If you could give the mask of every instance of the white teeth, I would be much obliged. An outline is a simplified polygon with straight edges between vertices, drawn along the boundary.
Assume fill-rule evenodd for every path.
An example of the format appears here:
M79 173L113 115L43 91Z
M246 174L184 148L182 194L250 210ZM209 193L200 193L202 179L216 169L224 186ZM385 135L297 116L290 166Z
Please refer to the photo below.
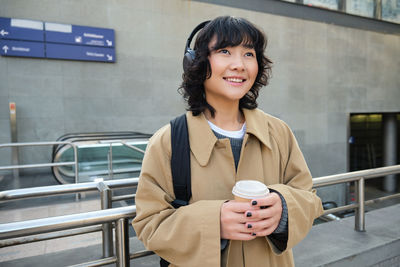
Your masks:
M226 80L230 82L234 82L239 83L245 81L243 79L235 78L226 78Z

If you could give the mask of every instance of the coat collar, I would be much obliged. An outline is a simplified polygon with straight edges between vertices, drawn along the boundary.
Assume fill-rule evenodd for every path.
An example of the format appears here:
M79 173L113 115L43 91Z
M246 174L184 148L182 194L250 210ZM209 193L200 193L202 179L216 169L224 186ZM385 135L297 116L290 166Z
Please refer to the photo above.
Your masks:
M186 115L187 117L189 136L190 147L192 152L202 167L206 166L210 158L213 149L218 139L216 137L209 126L203 113L197 116L193 116L190 110ZM243 110L246 122L246 134L250 134L254 136L267 147L271 149L269 134L268 120L264 113L257 109L252 110L244 109Z

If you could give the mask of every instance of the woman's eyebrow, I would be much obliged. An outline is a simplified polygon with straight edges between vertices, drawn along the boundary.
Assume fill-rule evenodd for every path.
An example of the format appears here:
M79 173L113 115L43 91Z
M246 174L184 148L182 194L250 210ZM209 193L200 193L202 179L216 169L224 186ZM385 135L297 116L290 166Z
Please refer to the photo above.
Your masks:
M249 49L253 49L254 47L254 45L252 44L242 44L242 46Z

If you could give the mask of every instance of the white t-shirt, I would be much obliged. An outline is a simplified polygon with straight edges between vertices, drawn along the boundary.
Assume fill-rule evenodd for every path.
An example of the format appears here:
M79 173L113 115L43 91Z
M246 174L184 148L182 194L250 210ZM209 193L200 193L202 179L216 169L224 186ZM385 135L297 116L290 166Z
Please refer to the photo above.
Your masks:
M217 126L211 122L207 120L208 124L210 125L211 129L219 134L223 135L230 138L242 139L243 138L246 131L246 123L244 123L241 129L237 131L230 131L222 129Z

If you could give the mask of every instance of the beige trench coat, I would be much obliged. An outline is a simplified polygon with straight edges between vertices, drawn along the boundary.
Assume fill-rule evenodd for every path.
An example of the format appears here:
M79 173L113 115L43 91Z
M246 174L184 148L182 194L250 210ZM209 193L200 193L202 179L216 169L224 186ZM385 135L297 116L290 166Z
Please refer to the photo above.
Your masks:
M144 159L136 197L137 214L133 222L133 226L139 238L144 244L146 248L153 251L171 263L171 266L207 267L226 266L231 267L294 266L291 248L303 239L309 231L315 218L321 215L323 211L321 201L312 189L312 179L303 156L291 131L285 123L278 119L266 114L259 109L251 110L243 109L247 127L244 138L238 168L236 172L229 139L217 139L210 128L203 114L197 116L187 113L191 158L192 197L190 205L175 209L169 204L175 199L171 175L170 163L171 149L169 124L156 132L149 142ZM280 252L268 238L259 237L250 241L230 241L222 256L220 249L220 209L223 202L233 198L231 190L236 181L245 179L259 180L282 195L287 203L289 232L286 251Z

